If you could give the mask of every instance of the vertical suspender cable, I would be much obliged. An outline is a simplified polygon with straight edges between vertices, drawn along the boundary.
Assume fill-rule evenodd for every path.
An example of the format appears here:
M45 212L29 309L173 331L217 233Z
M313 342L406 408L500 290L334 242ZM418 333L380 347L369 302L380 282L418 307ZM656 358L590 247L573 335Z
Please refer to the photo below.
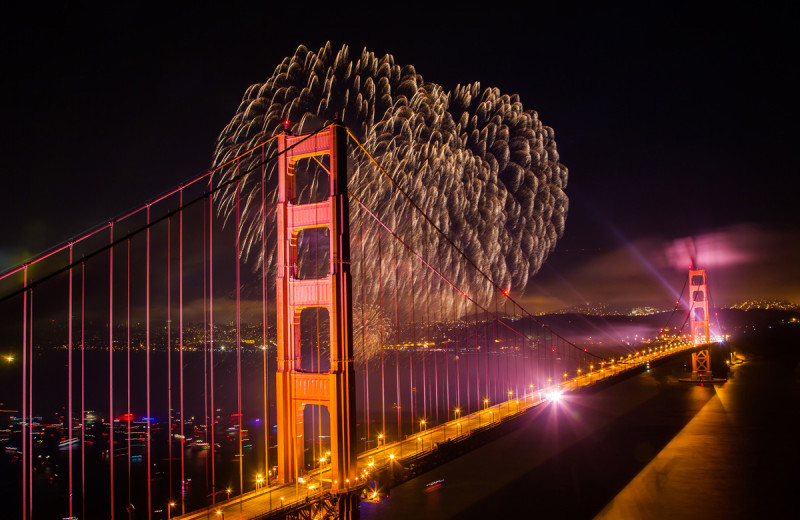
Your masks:
M498 341L497 318L498 315L497 296L496 290L493 295L495 307L494 311L495 319L492 320L492 326L494 350L494 370L492 374L494 393L492 400L492 402L499 403L502 399L503 396L498 392L498 384L500 381L500 362L498 349L499 345Z
M29 328L28 337L29 346L28 369L28 415L31 425L33 421L33 364L34 360L33 335L33 325L34 321L33 310L33 299L34 293L32 287L29 291L29 315L28 324ZM28 509L30 517L33 518L33 497L34 493L33 484L33 429L29 426L28 431L28 481L29 495L28 493L29 505Z
M85 261L82 261L81 266L81 364L81 477L82 517L86 519L86 499L85 476L85 456L86 446L85 433L86 429L85 420L85 349L86 351L85 339Z
M171 285L171 238L172 216L167 217L167 245L166 249L167 257L166 273L167 287L167 324L166 328L167 334L166 340L167 362L167 416L168 420L167 437L168 459L167 486L168 504L173 502L173 415L172 396L173 392L172 387L172 343L171 328L172 322Z
M392 242L394 285L394 299L395 321L396 342L395 355L396 398L397 418L397 437L399 442L402 438L401 401L400 370L399 366L400 364L399 356L400 348L400 333L399 314L397 294L398 289L397 282L397 263L396 240Z
M179 388L180 426L180 451L181 471L180 484L181 506L181 514L185 514L185 459L184 455L185 441L184 398L184 371L183 355L184 351L183 336L183 230L183 189L181 188L179 195L179 203L180 207L179 218Z
M241 370L241 284L239 254L240 246L240 238L239 229L241 217L240 210L240 199L241 183L237 181L235 195L235 254L236 308L236 352L237 396L238 434L238 458L239 480L239 490L240 494L244 493L243 484L242 422ZM237 161L237 173L238 175L239 165Z
M383 286L382 263L382 248L380 230L379 228L378 233L379 271L379 316L380 320L379 331L380 332L378 345L380 349L381 371L381 402L382 424L382 434L384 438L384 444L386 441L386 437L387 433L386 428L385 403L385 369L383 329L384 324L383 307Z
M430 297L428 275L428 270L423 270L423 281L425 293L423 297L423 321L425 328L425 339L423 344L422 359L423 401L423 418L427 418L428 412L427 370L427 349L430 338L430 328L429 307ZM424 248L427 254L427 241Z
M480 351L478 323L478 313L475 307L477 306L473 303L473 308L474 310L473 319L475 335L475 360L476 378L475 382L476 400L476 405L478 411L481 407L480 386L481 388L480 379Z
M433 325L432 341L433 347L433 363L434 377L432 389L434 416L434 424L439 424L439 393L438 364L438 358L437 351L443 344L442 338L438 334L438 330L435 310L437 305L431 305L433 310L431 314ZM431 272L432 285L438 286L438 282ZM438 287L434 287L434 295L439 295ZM441 316L441 300L439 300L439 308Z
M444 421L446 422L448 418L450 406L450 383L449 379L450 349L450 338L448 334L443 340L444 350L445 372L444 382L445 386L444 390L445 398ZM446 294L441 294L440 305L440 320L444 325L445 321L444 303L446 299Z
M126 411L127 433L127 483L128 491L126 508L129 520L132 516L132 511L131 507L132 501L131 468L132 464L131 441L131 423L132 419L131 406L131 326L130 313L131 307L130 303L131 297L131 293L130 289L131 285L130 267L131 245L130 237L127 241L127 289L126 293L127 303L127 339L126 343L127 357L127 404Z
M502 345L503 345L504 354L506 365L504 382L505 382L504 392L511 392L512 384L510 366L510 359L512 350L509 349L510 345L508 339L508 330L506 327L502 327L503 336L504 336ZM507 310L507 303L508 297L504 298L503 316L499 318L500 320L504 319L508 319Z
M366 306L367 294L366 277L364 267L365 250L364 235L364 222L365 218L362 212L360 220L360 243L361 247L360 268L360 277L362 281L362 298L361 307L362 321L361 325L362 347L364 354L364 410L365 432L365 452L367 449L368 443L370 439L370 413L369 390L369 348L367 344L366 331ZM359 207L359 213L363 210Z
M110 504L111 519L113 520L114 516L114 424L113 401L113 247L109 247L109 345L109 415L109 450ZM111 245L114 241L114 224L112 221L109 228L109 239Z
M469 379L470 375L469 366L469 329L466 328L469 324L469 317L467 314L467 306L465 302L464 307L464 343L463 350L465 359L466 357L467 366L465 367L467 372L467 387L466 391L467 401L467 414L469 414L471 410L470 405L470 388ZM459 403L459 407L462 405Z
M461 395L460 390L461 386L460 375L460 352L459 348L460 332L460 328L456 326L455 329L455 337L456 343L455 358L456 380L456 406L460 411L461 405ZM455 324L457 320L459 320L455 302L455 297L453 297L453 317L454 315L453 323Z
M264 161L265 150L262 146L261 154L262 164L261 191L261 224L262 230L261 237L262 305L262 356L264 435L264 454L266 486L270 487L269 443L270 423L269 419L268 392L268 319L267 306L268 302L267 263L266 198L266 167ZM270 492L269 497L271 511L272 505L272 495Z
M214 434L216 419L214 404L214 332L213 309L213 195L209 195L208 231L209 235L209 292L208 296L209 306L209 381L210 399L209 406L210 422L209 426L211 437L210 447L211 457L211 487L212 505L216 500L215 456L216 456L215 438Z
M439 410L440 400L439 396L438 361L438 352L439 348L438 347L434 349L434 377L435 399L435 424L439 424ZM442 318L442 301L440 296L439 301L439 321L441 324ZM443 347L444 343L443 337L438 337L440 343ZM434 294L441 295L440 291L438 289ZM438 279L435 283L440 286Z
M146 313L146 343L145 347L146 369L146 450L147 472L147 516L148 520L151 518L152 510L152 489L151 470L152 466L151 455L151 413L150 406L151 402L150 371L150 260L150 206L148 203L146 211L146 219L147 223L146 236L146 258L145 262L146 280L145 286L146 300L145 305Z
M484 399L490 399L489 386L489 350L488 327L488 312L484 310L484 319L482 323L483 330L484 334L484 358L485 362L484 367L484 374L485 394Z
M411 433L413 433L413 425L415 409L415 399L414 366L416 355L415 313L413 294L413 290L414 274L412 262L410 258L408 262L409 278L409 312L411 336L411 348L408 353L409 363L409 395L410 407Z
M208 235L206 231L207 222L206 215L208 207L204 202L203 207L203 269L202 273L203 283L203 368L204 376L203 380L204 420L205 427L204 434L204 440L206 447L210 447L209 440L209 416L208 412L209 408L208 397L208 313L208 283L210 276L207 276L207 256L208 250L207 245ZM208 461L209 457L205 455L204 460L206 479L206 491L209 486L209 466Z
M26 520L28 516L27 511L28 504L27 499L28 492L27 483L27 457L29 448L27 442L27 430L30 429L30 418L27 413L27 352L28 302L27 279L27 265L23 269L23 288L26 289L23 293L22 345L22 426L21 430L22 442L22 519Z
M73 330L73 268L70 266L68 278L68 386L67 432L68 436L68 484L69 518L73 517L73 471L72 434L73 416L72 408L73 404L72 399L72 384ZM72 267L73 257L73 244L69 245L69 263Z

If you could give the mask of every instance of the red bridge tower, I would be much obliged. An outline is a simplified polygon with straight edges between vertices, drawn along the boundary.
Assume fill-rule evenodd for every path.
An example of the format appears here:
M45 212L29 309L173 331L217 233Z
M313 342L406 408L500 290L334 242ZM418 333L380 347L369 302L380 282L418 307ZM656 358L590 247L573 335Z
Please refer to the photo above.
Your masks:
M278 138L279 160L279 191L277 209L277 364L277 378L278 471L280 482L296 481L301 474L304 463L304 437L303 410L306 405L320 405L326 407L330 416L332 488L333 493L345 492L354 487L356 474L355 409L355 381L353 361L349 229L349 211L347 189L346 143L344 129L336 124L316 133L302 136L283 135ZM300 319L303 308L326 308L330 319L330 369L326 372L312 372L301 369ZM315 228L327 229L329 241L329 269L324 277L312 279L300 278L298 270L298 238L301 231ZM325 155L329 157L328 179L330 196L324 201L298 205L295 170L298 160L308 159L321 165ZM348 502L345 509L358 506Z
M689 274L690 320L692 341L696 347L710 343L709 324L708 292L707 288L706 273L704 269L690 269ZM692 353L692 379L712 379L712 373L710 367L709 348Z

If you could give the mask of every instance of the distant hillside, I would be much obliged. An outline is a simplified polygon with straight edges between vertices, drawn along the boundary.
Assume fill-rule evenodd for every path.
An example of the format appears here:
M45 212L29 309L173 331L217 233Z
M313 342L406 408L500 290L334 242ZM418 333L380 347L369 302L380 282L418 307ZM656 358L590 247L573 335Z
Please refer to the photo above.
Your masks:
M675 334L683 325L685 333L689 326L684 326L687 316L686 311L678 311L674 313L663 313L640 316L617 315L601 316L581 314L546 314L535 318L570 341L583 347L596 346L607 347L625 345L632 347L654 338L666 327ZM796 324L800 329L800 311L791 311L775 309L756 309L751 310L729 309L720 309L712 311L711 322L711 332L722 332L735 338L750 331L762 329L781 324Z
M776 299L771 300L763 299L759 299L755 300L747 300L734 305L730 307L732 309L749 311L750 310L760 309L767 310L778 310L800 312L800 305L784 300Z

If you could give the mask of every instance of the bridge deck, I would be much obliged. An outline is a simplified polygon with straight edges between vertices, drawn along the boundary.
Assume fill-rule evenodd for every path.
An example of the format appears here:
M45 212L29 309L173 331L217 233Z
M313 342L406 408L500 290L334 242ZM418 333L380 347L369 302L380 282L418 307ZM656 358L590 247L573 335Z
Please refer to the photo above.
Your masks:
M403 441L398 441L374 448L358 455L358 470L361 476L357 485L367 481L369 472L374 468L379 468L391 464L403 464L405 459L433 450L437 444L462 435L468 435L474 430L502 421L548 401L550 392L557 390L564 392L575 391L672 355L694 348L688 344L660 350L649 354L641 353L618 364L567 380L550 388L528 393L520 397L496 404L406 437ZM291 509L307 501L313 501L331 490L330 469L324 467L303 475L303 483L296 482L248 492L242 495L181 516L173 516L175 520L226 519L251 519L284 509Z

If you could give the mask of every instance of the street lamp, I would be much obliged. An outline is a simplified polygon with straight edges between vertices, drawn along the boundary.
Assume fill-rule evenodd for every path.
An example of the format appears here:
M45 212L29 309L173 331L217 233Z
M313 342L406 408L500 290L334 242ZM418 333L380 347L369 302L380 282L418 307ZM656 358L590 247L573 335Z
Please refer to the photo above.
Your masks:
M420 421L420 431L425 431L426 427L425 424L426 424L424 419Z
M456 408L454 411L454 419L458 419L459 418L461 413L460 408Z
M231 489L229 488L227 489L226 490L227 494L227 498L228 500L230 499Z
M167 512L168 512L167 520L170 520L171 516L171 509L176 505L175 502L169 502L168 504L168 508Z
M490 399L486 398L484 400L484 409L488 409L488 406L489 400Z
M383 434L379 434L378 436L379 446L382 444Z
M219 516L221 516L221 520L224 520L224 514L220 509L216 510L216 514Z

